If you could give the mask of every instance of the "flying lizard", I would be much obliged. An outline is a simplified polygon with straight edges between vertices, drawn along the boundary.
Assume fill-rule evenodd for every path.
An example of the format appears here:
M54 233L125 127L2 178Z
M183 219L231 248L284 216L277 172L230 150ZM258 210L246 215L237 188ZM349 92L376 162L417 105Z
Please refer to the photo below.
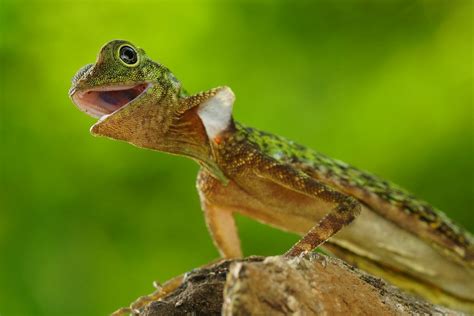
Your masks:
M319 247L345 260L431 301L474 313L474 244L472 235L455 224L440 211L398 186L377 176L276 135L246 126L234 120L232 113L235 96L230 87L222 86L192 95L187 93L180 82L168 68L148 57L142 49L127 41L115 40L102 46L95 63L86 65L74 76L69 94L76 106L99 121L90 129L93 135L124 141L139 147L189 157L200 165L197 186L206 223L213 241L223 258L243 257L234 217L238 213L283 230L300 234L302 238L286 252L285 256L296 256Z

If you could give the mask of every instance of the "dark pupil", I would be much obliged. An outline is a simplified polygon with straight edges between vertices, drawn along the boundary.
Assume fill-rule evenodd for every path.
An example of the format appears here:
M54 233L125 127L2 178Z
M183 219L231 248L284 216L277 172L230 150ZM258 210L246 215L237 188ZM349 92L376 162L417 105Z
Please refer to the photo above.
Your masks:
M137 55L134 49L129 46L124 46L120 48L120 50L119 55L121 60L128 64L135 64L137 61Z

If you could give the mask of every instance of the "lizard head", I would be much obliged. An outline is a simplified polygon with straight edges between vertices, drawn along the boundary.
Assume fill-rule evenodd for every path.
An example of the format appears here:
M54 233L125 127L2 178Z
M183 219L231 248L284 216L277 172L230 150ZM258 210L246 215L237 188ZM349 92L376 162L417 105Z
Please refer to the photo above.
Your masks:
M137 146L156 149L167 144L159 136L165 134L172 124L173 113L179 110L179 99L184 93L179 82L169 69L149 58L143 50L126 41L120 40L113 40L102 47L94 64L89 64L81 68L72 79L72 85L69 94L73 102L81 110L93 117L98 118L98 122L92 126L91 131L92 135L103 136L129 142Z
M229 88L215 94L212 102L204 102L202 109L200 106L206 95L187 96L180 83L168 68L150 59L143 50L126 41L120 40L113 40L102 47L94 64L89 64L81 68L72 79L72 86L68 94L79 109L99 120L91 128L91 134L128 142L138 147L147 148L187 156L199 161L220 178L224 179L212 158L212 152L204 125L209 125L212 131L226 127L230 121L233 94Z

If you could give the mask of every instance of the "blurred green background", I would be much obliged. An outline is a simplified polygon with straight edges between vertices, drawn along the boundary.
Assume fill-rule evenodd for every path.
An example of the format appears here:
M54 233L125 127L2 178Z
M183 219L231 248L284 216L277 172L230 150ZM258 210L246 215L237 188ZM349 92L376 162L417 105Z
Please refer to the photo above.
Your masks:
M168 66L191 93L226 84L236 92L235 118L250 125L280 134L398 183L437 206L470 230L474 230L473 187L473 129L472 0L309 1L30 1L2 0L0 9L1 53L1 108L0 315L104 315L151 291L153 280L164 280L218 257L205 228L194 184L198 166L187 159L139 149L125 143L90 137L88 129L95 121L74 107L67 96L70 80L79 67L94 60L101 45L114 38L127 39L145 49L150 56ZM240 217L238 221L245 254L271 255L281 253L298 238Z

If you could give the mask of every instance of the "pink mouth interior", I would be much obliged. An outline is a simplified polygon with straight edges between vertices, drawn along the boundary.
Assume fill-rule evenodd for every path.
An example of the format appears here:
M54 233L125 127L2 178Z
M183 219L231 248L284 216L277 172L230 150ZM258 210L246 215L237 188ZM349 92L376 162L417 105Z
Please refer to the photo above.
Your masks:
M149 84L144 83L132 86L119 86L102 88L97 90L90 90L77 93L73 95L73 100L80 109L92 116L99 118L117 111L138 97L148 88Z

